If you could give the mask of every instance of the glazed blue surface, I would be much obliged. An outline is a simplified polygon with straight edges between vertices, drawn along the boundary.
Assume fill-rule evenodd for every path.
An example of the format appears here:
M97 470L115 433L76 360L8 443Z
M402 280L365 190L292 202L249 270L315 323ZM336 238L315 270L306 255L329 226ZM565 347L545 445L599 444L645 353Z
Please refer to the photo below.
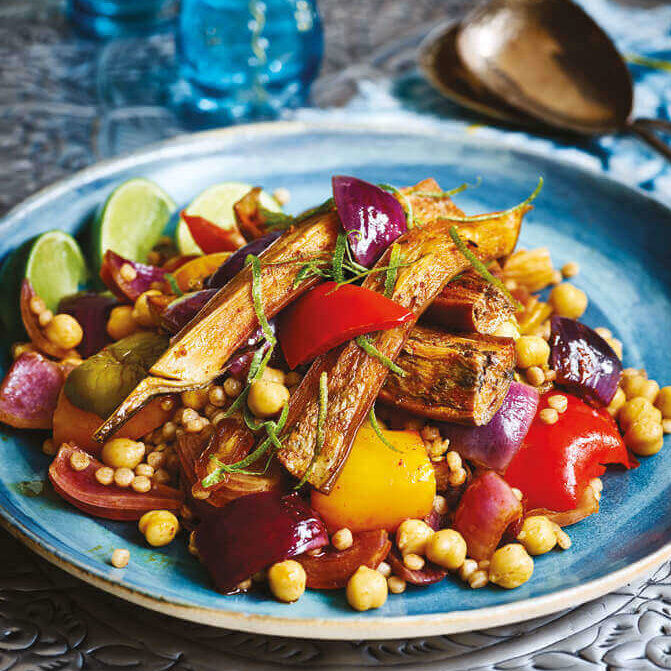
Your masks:
M0 221L0 257L28 237L58 225L68 231L78 231L96 206L118 183L134 175L154 179L182 204L212 183L228 180L250 181L271 190L283 186L292 192L291 210L297 211L324 200L329 194L331 174L352 174L370 181L406 185L433 175L445 189L482 177L482 185L457 196L457 203L470 213L506 208L526 198L542 174L546 184L524 224L521 247L548 246L558 267L570 260L580 263L581 273L573 282L588 293L591 303L583 321L593 326L607 326L624 342L625 366L644 366L659 382L671 382L671 266L671 211L648 197L608 179L550 159L465 136L425 135L400 132L268 125L262 132L241 128L236 134L198 136L91 170L43 196L33 199ZM32 498L20 493L18 482L44 479L49 460L39 450L46 433L13 432L2 427L0 431L0 514L52 553L79 567L144 594L175 603L279 617L341 619L436 614L510 603L584 584L650 555L671 540L669 440L660 455L643 460L640 468L626 473L614 470L605 476L601 513L571 528L573 547L567 552L553 552L537 559L534 577L520 589L507 591L491 587L472 591L449 579L437 585L390 597L384 608L361 615L349 609L341 592L309 592L295 605L287 606L260 595L224 597L211 590L205 571L186 551L186 538L160 550L146 548L134 524L106 522L87 517L49 493ZM131 549L131 562L127 570L112 569L107 560L116 546Z

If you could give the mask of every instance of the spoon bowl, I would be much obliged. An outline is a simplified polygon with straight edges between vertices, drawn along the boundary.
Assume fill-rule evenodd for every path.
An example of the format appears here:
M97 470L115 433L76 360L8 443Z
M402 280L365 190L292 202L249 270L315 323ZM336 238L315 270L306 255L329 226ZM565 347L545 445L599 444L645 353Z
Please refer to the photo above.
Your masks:
M460 24L453 24L429 34L420 50L420 65L431 83L448 97L463 105L499 120L533 129L542 127L593 135L625 132L634 133L671 161L671 150L654 131L671 132L671 123L663 120L632 119L633 85L627 65L608 36L581 7L570 0L491 0L473 9Z

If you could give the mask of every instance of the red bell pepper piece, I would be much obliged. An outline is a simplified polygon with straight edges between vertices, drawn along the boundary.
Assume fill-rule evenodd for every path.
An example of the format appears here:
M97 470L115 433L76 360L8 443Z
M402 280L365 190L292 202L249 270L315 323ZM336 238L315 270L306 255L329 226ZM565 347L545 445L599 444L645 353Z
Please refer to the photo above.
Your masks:
M509 484L521 490L525 496L527 509L542 508L560 512L574 509L590 480L604 474L606 464L621 464L628 468L636 467L637 462L630 457L614 420L605 410L591 407L573 395L564 394L568 400L568 405L555 424L545 424L537 413L522 446L509 465L505 477ZM542 396L538 412L548 407L547 399L558 393L551 392Z
M335 282L326 282L309 291L283 311L280 320L279 339L286 360L292 370L298 365L309 361L342 343L360 335L379 330L387 330L413 319L413 314L393 301L378 293L355 285L345 285L338 287Z
M233 251L247 244L245 239L236 226L226 229L221 228L207 219L198 215L190 215L184 209L181 213L181 217L187 225L194 240L205 254L213 254L218 252Z

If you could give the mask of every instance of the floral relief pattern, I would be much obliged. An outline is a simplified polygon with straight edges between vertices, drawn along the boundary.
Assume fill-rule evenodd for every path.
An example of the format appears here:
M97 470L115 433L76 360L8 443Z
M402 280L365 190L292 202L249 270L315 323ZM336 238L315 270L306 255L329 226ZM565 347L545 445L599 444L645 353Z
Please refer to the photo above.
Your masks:
M282 638L235 632L185 622L131 605L82 583L31 554L15 540L0 531L0 671L107 670L137 668L147 671L213 671L224 668L242 671L260 671L274 666L293 669L386 667L421 664L421 669L523 671L549 670L560 671L648 671L671 668L671 565L666 564L649 577L575 609L519 624L489 630L406 640L339 642Z

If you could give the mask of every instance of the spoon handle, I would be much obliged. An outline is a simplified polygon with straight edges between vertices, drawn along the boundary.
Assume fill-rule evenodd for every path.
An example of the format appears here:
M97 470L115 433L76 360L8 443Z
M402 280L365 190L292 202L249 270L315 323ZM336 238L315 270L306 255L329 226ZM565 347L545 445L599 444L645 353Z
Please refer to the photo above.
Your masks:
M671 146L667 144L654 132L653 128L659 129L666 133L671 134L671 123L666 121L649 119L636 119L629 124L627 128L631 132L636 135L668 160L671 161Z

